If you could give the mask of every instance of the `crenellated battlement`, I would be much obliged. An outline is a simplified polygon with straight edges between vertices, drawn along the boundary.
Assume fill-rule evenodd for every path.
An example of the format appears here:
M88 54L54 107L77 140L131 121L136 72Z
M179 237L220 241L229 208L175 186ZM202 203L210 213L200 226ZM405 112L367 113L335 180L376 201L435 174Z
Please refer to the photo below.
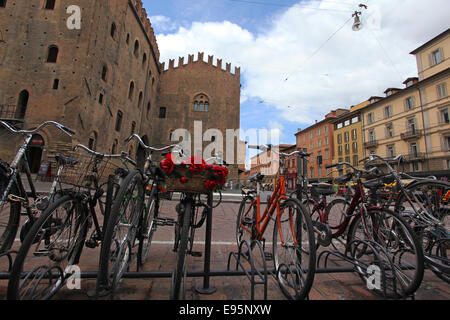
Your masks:
M197 56L197 60L194 60L194 54L188 55L187 63L185 65L185 57L179 57L177 67L175 67L175 59L169 59L168 67L166 70L166 63L164 62L161 63L161 72L165 72L178 69L183 68L200 63L210 66L231 74L235 76L240 76L240 72L241 68L236 66L233 74L231 71L231 63L225 63L225 69L223 69L222 59L216 59L216 65L214 65L214 55L208 55L207 63L204 60L204 52L199 52Z
M143 26L150 40L152 46L155 52L156 57L159 62L160 54L155 34L153 27L152 27L150 19L148 17L146 10L143 6L143 4L141 0L129 0L134 6Z

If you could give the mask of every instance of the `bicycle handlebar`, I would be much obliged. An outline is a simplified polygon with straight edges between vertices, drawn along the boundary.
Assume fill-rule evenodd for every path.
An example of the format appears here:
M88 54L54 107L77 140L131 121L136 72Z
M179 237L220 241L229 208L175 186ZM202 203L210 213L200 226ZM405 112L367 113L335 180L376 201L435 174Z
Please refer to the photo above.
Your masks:
M178 144L169 145L161 148L156 148L148 146L144 143L139 135L135 134L134 134L125 140L125 143L127 143L127 144L134 139L138 140L138 141L142 148L149 150L152 152L162 152L167 151L173 148L180 148L180 151L183 155L183 152L180 145Z
M349 167L355 171L356 172L358 172L368 174L372 174L378 171L379 170L375 167L372 168L368 170L360 169L359 169L355 167L351 164L347 162L338 162L340 163L330 164L325 166L326 169L334 168L335 167L339 167L345 165Z
M45 127L49 125L54 125L59 129L69 136L71 137L71 136L76 134L75 130L74 130L59 123L54 121L47 121L41 124L36 128L32 130L17 130L5 121L0 121L1 126L2 125L12 133L19 134L27 135L31 135L36 133L43 129Z
M302 157L308 157L311 155L301 150L297 150L292 152L293 153L285 153L279 152L273 149L273 146L269 144L270 145L248 145L249 150L250 149L253 149L265 151L272 151L276 154L280 156L287 157L289 157L297 154L301 156Z
M90 149L84 145L80 144L77 144L73 149L73 151L76 151L79 147L88 153L100 158L113 159L121 158L129 162L135 166L137 166L136 162L130 158L126 152L122 152L121 154L104 154L94 151Z

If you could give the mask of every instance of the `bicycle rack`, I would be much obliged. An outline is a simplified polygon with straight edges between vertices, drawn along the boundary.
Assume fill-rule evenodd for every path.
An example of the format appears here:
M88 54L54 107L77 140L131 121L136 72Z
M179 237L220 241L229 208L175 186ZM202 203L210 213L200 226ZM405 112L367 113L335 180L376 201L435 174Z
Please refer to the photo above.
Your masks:
M382 297L385 299L397 299L406 299L410 298L414 300L414 294L410 296L406 296L398 291L399 287L399 276L397 271L398 267L395 266L393 260L386 250L386 249L376 242L369 240L361 240L357 239L349 243L344 253L338 251L326 250L320 253L317 259L317 268L319 268L322 259L324 256L323 271L326 272L328 265L328 260L331 255L353 265L353 272L357 273L369 284L369 278L372 274L367 271L372 266L362 262L356 257L358 249L364 251L365 256L368 253L373 255L374 266L375 266L379 269L382 288ZM392 291L392 295L388 297L388 286ZM401 256L397 258L401 262Z
M6 257L8 260L8 273L10 272L12 268L13 262L12 254L16 254L19 252L15 251L7 251L0 254L0 259L4 257Z
M267 300L267 295L268 271L267 266L266 259L263 247L260 241L255 240L250 243L246 240L244 240L240 243L238 252L232 252L229 254L227 266L227 271L230 271L230 266L233 257L236 261L235 270L237 271L239 268L244 271L245 274L249 280L251 285L251 300L254 300L255 290L256 285L264 285L264 300ZM262 268L259 270L255 264L254 251L251 249L256 247L258 249L256 253L261 255ZM247 268L242 261L242 259L246 261L250 265L250 269ZM246 247L246 252L243 251L244 247Z

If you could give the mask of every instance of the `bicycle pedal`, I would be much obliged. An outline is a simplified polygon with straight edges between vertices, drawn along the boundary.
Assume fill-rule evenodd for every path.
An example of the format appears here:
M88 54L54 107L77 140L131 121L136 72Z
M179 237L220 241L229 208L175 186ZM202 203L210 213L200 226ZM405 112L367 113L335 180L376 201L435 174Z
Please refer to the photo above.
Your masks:
M21 211L20 215L23 216L28 216L28 213L25 211Z
M264 252L265 260L268 261L273 261L273 254L269 252Z
M85 246L92 249L96 248L98 245L97 241L93 240L89 239L91 240L86 240L85 242Z
M48 256L50 253L50 251L46 250L40 250L36 251L32 254L37 257L41 257Z
M157 226L174 226L176 222L175 221L174 219L166 218L156 218L155 221Z
M196 252L192 251L188 253L190 254L190 255L194 257L202 257L202 252Z

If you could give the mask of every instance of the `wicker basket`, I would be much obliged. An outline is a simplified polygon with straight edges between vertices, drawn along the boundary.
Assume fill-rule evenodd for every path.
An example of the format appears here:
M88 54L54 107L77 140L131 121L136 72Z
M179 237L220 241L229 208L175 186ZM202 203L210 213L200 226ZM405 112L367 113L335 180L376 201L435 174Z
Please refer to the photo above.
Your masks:
M175 165L174 171L178 174L167 175L165 180L166 182L166 188L168 192L179 192L188 193L203 194L207 194L211 191L206 188L205 184L207 180L212 178L212 173L209 171L205 171L198 173L192 174L188 168L182 165ZM187 181L186 183L182 183L180 180L181 177L186 177Z
M102 159L97 166L97 173L93 172L95 161L95 156L87 153L82 150L78 150L66 155L78 160L77 164L73 166L65 166L58 180L61 183L70 185L81 188L94 189L93 178L95 176L97 177L99 186L100 185L107 182L109 176L114 174L116 169L124 165L120 159Z

